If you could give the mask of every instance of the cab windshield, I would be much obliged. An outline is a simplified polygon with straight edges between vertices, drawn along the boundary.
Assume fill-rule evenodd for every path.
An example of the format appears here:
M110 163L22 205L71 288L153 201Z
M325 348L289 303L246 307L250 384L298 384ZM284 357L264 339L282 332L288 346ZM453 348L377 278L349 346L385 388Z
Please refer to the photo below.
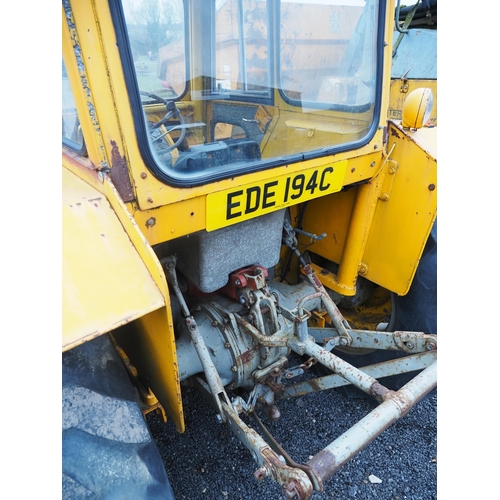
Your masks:
M380 72L382 16L378 0L185 0L123 0L123 18L125 22L127 49L120 49L129 60L128 83L131 93L137 95L133 107L143 155L148 165L157 177L172 184L190 185L321 156L356 147L369 141L375 132L381 83Z

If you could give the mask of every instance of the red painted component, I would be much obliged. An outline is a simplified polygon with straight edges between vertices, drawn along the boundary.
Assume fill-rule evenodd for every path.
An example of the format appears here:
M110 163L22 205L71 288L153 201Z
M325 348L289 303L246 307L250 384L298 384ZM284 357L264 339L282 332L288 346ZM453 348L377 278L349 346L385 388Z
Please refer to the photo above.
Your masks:
M256 265L238 270L230 274L229 281L220 291L236 300L238 300L237 290L247 287L253 290L257 290L261 288L265 285L265 280L268 276L268 272L266 268L261 266Z

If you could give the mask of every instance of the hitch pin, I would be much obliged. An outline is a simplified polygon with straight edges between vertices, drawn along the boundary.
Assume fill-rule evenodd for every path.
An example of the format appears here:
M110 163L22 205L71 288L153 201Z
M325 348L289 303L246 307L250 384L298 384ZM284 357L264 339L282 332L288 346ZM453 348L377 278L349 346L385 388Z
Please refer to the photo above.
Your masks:
M339 345L343 345L347 344L346 339L342 337L338 336L334 337L324 339L324 343L323 347L326 351L330 351L335 347Z

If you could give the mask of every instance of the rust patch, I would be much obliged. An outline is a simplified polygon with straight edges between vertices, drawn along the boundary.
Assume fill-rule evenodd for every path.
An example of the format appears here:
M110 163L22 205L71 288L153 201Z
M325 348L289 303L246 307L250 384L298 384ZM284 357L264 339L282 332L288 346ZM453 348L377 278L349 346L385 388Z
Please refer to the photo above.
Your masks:
M255 351L252 349L242 353L241 358L242 363L245 364L249 363L253 358L255 354Z
M396 129L392 127L391 126L390 132L391 130L391 136L394 136L398 138L399 140L400 136L398 132L397 129Z
M338 464L336 461L336 457L327 449L323 449L310 459L306 464L312 469L312 473L323 481L327 479L333 475L340 468L342 464Z
M393 391L388 389L377 381L378 382L374 382L370 388L370 394L376 398L380 398L384 400L392 396L394 393Z
M111 159L111 165L110 176L119 194L124 202L128 202L134 200L134 195L128 171L127 164L125 157L121 156L116 142L112 140L111 143L112 148Z

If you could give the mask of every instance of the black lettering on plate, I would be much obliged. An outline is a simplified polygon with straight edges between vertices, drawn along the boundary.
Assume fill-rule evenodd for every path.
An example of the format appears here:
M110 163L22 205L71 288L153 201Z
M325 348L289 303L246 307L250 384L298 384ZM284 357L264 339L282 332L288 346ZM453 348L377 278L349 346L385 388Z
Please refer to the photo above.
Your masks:
M323 171L321 177L319 189L320 191L324 191L328 189L330 187L330 183L329 183L325 185L325 176L328 172L329 173L333 172L333 167L328 167L324 170Z
M245 214L253 213L259 208L260 202L261 189L260 186L255 186L247 189L246 192L246 203ZM252 197L254 193L256 194L252 205Z
M232 210L240 206L242 204L238 201L233 203L233 198L234 198L243 194L243 190L239 190L239 191L228 193L227 198L226 220L230 220L230 219L238 217L242 215L242 211L236 212L232 212Z
M268 208L276 205L276 201L267 201L271 198L275 196L276 192L274 191L270 192L269 189L277 185L279 181L275 181L264 184L264 188L263 201L262 208Z

